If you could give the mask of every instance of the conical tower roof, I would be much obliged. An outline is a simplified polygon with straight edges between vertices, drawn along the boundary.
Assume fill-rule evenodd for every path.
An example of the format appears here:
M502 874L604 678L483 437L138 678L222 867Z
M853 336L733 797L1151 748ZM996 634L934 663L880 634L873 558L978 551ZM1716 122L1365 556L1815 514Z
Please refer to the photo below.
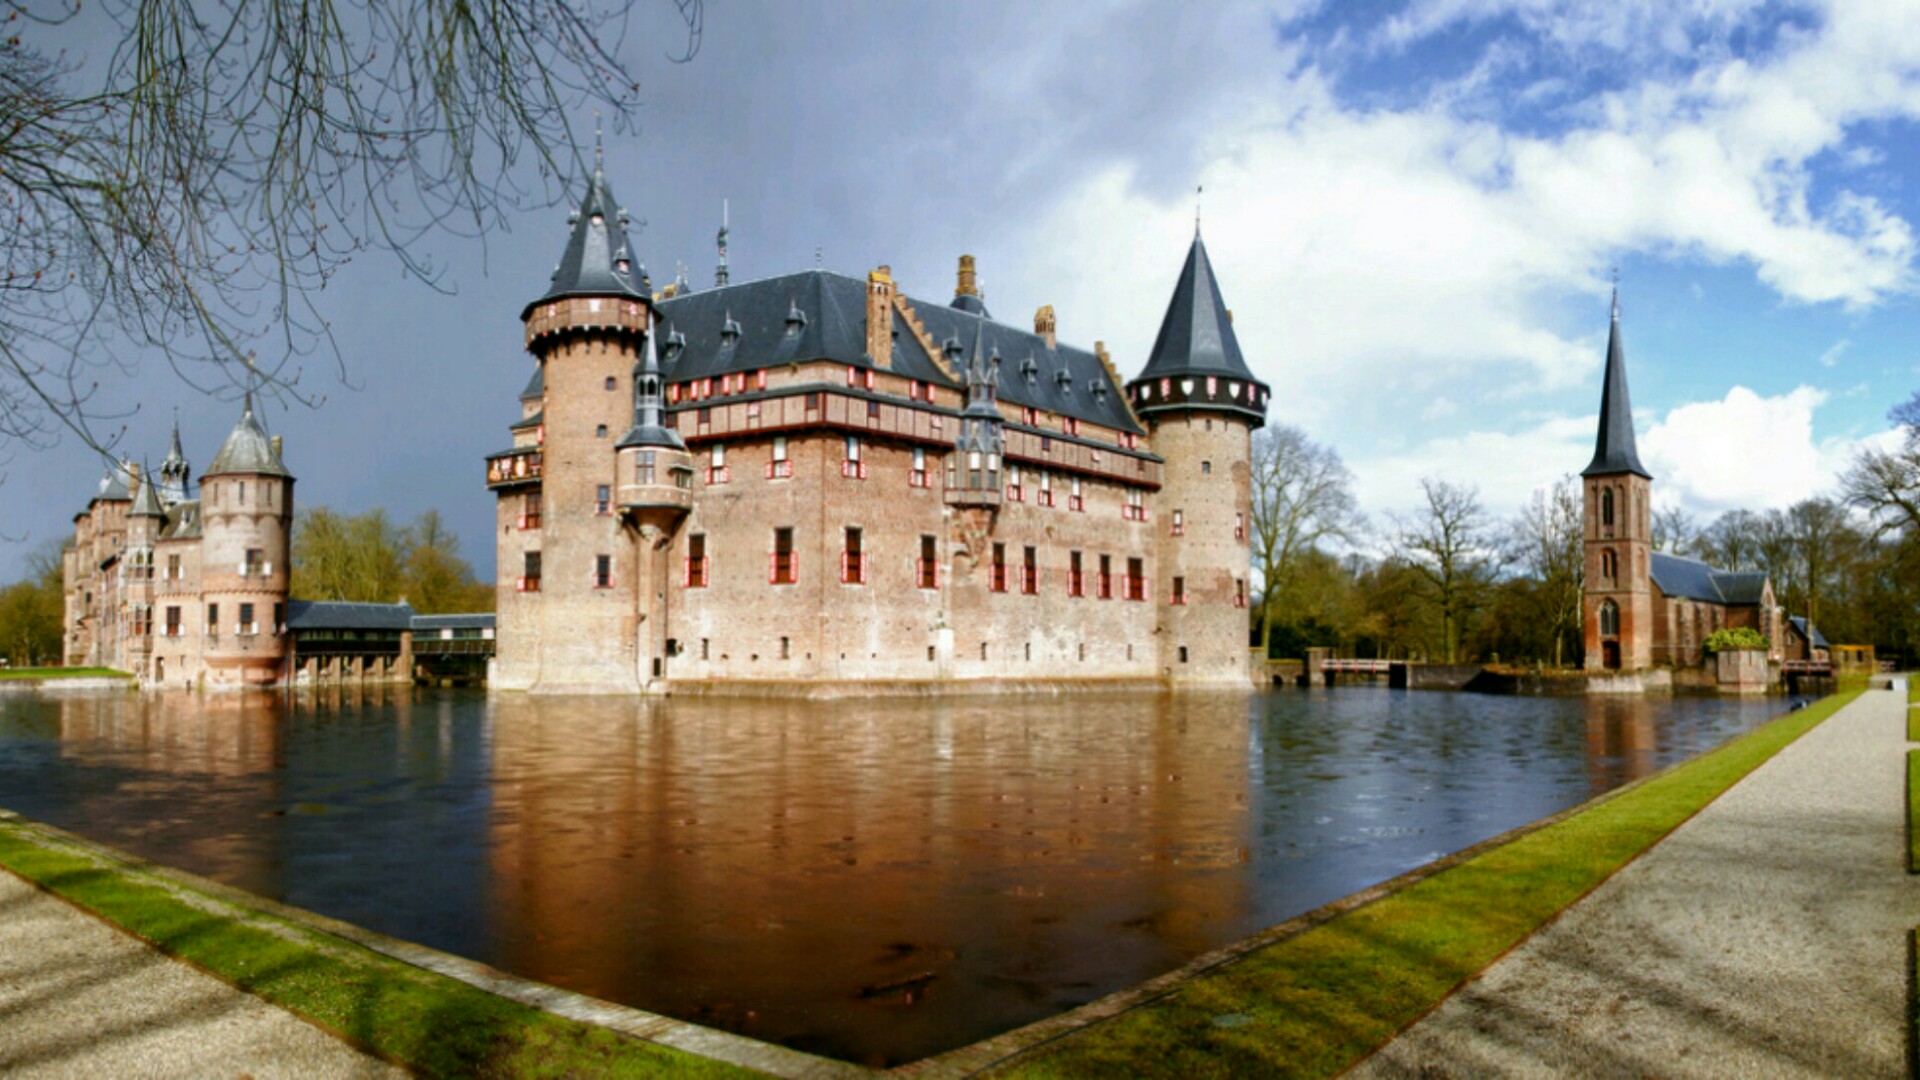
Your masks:
M1630 473L1651 480L1651 475L1640 462L1638 456L1622 346L1617 288L1614 297L1595 452L1592 461L1582 472L1581 476L1602 476Z
M292 477L273 449L271 440L254 416L251 392L246 397L243 415L211 463L205 475L209 477L230 474L266 475Z
M1167 408L1222 407L1237 410L1264 422L1268 387L1252 375L1242 353L1198 228L1146 365L1132 384L1136 411L1144 413ZM1154 387L1160 380L1189 381L1210 378L1220 383L1211 394L1198 385L1191 390L1181 388L1173 397L1155 392Z
M158 495L157 486L152 477L143 474L139 479L129 512L129 516L165 517L165 513Z
M170 444L161 467L163 475L177 474L187 468L188 462L184 453L179 430L177 416L173 422Z
M626 230L628 218L613 196L600 165L596 164L583 201L573 218L571 235L546 293L523 310L523 318L538 304L570 296L611 296L651 300L644 274L633 257Z

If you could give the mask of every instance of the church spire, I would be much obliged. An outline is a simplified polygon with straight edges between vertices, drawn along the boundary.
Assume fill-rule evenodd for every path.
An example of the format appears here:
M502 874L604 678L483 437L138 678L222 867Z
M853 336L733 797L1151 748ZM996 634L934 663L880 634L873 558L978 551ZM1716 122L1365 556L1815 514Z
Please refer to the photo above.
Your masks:
M1629 473L1651 480L1651 476L1638 458L1621 337L1617 283L1613 292L1610 330L1594 458L1582 472L1582 476L1599 476Z

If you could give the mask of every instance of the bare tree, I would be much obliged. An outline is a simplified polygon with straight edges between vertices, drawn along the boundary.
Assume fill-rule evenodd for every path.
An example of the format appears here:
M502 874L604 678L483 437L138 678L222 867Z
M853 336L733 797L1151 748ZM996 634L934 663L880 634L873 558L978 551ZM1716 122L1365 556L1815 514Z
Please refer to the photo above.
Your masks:
M1856 537L1844 508L1833 500L1813 497L1794 505L1785 515L1797 558L1798 573L1804 592L1804 612L1810 624L1817 625L1820 601L1830 587L1836 570L1847 562Z
M1724 513L1697 535L1694 545L1696 551L1703 560L1722 569L1736 571L1753 571L1761 568L1758 540L1761 527L1760 518L1751 511L1736 510Z
M1250 537L1254 565L1261 577L1262 650L1270 643L1276 602L1305 555L1327 540L1350 539L1362 524L1352 492L1353 478L1334 450L1311 441L1300 428L1277 423L1256 433L1252 443L1251 478L1252 531Z
M1654 510L1651 516L1651 546L1655 550L1691 557L1695 552L1699 529L1693 517L1678 505L1660 510Z
M1579 480L1568 476L1549 489L1537 490L1515 518L1509 533L1509 557L1538 582L1539 616L1552 636L1552 657L1555 667L1564 662L1563 645L1568 638L1578 639L1581 631L1584 570L1583 496Z
M1420 480L1426 506L1416 517L1396 521L1398 554L1413 570L1420 587L1416 594L1435 609L1441 620L1445 662L1457 663L1464 623L1479 606L1496 567L1495 552L1487 534L1487 522L1475 488L1458 486L1431 477Z
M390 252L411 275L439 285L442 271L418 245L428 235L479 235L525 205L551 203L578 166L575 109L597 102L622 129L632 119L637 87L617 56L625 33L628 0L417 0L394 4L293 0L205 3L194 0L106 0L83 11L80 0L0 0L0 213L0 444L43 446L65 428L104 452L114 437L94 430L108 409L101 385L130 375L141 353L153 348L194 388L215 393L252 382L286 398L318 400L298 385L303 361L317 354L339 363L316 294L351 258L370 250ZM56 50L54 38L81 35L118 42L108 55L82 62ZM702 0L675 0L689 31L683 59L698 46Z

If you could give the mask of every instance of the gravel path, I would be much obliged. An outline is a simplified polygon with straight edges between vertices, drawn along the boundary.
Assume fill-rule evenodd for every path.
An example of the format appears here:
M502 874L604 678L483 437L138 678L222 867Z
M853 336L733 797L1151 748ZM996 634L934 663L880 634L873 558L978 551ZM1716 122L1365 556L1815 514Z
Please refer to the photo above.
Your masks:
M404 1077L405 1073L257 998L177 961L0 869L0 1074L9 1077L277 1077Z
M1455 1076L1892 1077L1907 1075L1908 934L1920 921L1920 886L1905 872L1905 685L1870 691L1783 751L1353 1071L1359 1077Z

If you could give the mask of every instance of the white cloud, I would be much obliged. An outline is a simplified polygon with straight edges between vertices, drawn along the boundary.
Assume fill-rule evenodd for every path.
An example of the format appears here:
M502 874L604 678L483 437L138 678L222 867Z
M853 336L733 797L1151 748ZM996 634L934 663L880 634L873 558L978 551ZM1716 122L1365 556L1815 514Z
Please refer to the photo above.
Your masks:
M1851 454L1837 443L1823 447L1813 439L1813 412L1829 398L1826 392L1804 385L1777 397L1762 397L1746 387L1735 386L1721 400L1687 404L1673 409L1650 427L1640 441L1643 459L1660 484L1679 496L1683 505L1702 512L1783 507L1831 487L1835 475L1830 458Z
M1553 484L1583 468L1592 457L1596 416L1580 417L1554 417L1514 431L1479 431L1437 438L1392 452L1347 459L1355 477L1355 494L1367 509L1404 513L1414 511L1420 500L1419 480L1428 476L1477 487L1483 507L1496 519L1512 515L1536 489Z
M1851 340L1843 338L1839 340L1822 352L1817 361L1821 367L1830 368L1836 366L1842 356L1851 345Z

